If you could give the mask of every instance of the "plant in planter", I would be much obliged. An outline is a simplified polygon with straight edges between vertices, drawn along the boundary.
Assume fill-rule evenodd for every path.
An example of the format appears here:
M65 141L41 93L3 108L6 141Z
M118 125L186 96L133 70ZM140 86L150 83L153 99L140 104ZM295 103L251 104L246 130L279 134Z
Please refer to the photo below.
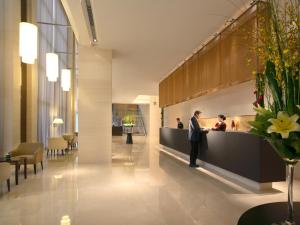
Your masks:
M267 96L267 104L263 104L257 103L255 109L257 113L254 121L250 122L251 127L252 125L251 133L261 136L267 139L274 149L285 162L289 169L289 174L288 179L289 183L288 194L288 215L287 220L282 224L294 224L293 199L293 180L294 166L300 159L300 90L300 81L299 77L300 69L300 0L267 0L258 4L258 25L256 35L258 41L255 47L256 52L261 62L264 62L264 71L256 77L257 83L261 87L259 95Z
M123 126L126 127L133 127L135 124L135 117L133 113L129 112L126 112L128 113L124 116L123 121Z

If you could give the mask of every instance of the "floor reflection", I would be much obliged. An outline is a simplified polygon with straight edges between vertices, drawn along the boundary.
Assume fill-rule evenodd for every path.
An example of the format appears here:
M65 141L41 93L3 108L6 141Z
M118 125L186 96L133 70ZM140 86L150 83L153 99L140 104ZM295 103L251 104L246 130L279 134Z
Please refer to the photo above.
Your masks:
M0 224L11 225L93 225L190 225L202 225L212 224L225 225L235 225L240 215L250 207L267 202L286 201L286 183L275 183L275 188L284 192L268 193L255 193L250 191L232 187L200 171L192 169L185 164L159 151L157 147L157 140L139 136L133 136L134 145L127 145L125 137L113 137L113 154L111 166L95 165L77 165L77 158L76 153L57 160L53 159L49 160L45 170L35 175L29 169L29 178L25 181L21 178L19 187L12 185L12 193L6 193L4 183L0 195ZM295 200L300 200L300 182L295 181Z

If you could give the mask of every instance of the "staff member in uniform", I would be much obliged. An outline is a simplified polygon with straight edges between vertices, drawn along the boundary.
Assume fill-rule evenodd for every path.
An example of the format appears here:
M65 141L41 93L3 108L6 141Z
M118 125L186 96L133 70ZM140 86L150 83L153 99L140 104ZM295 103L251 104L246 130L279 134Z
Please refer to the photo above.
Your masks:
M184 128L183 124L180 120L180 118L176 118L177 122L177 128L179 129L183 129Z
M219 114L221 115L218 115L218 123L216 123L214 128L212 128L212 130L217 131L226 131L226 123L224 122L226 119L226 118L223 114Z
M199 117L201 112L197 110L197 111L194 112L194 116L190 119L189 124L189 138L191 145L190 158L190 162L189 166L192 167L198 167L200 166L196 164L196 162L198 154L198 147L202 131L207 131L203 129L199 126L198 119Z

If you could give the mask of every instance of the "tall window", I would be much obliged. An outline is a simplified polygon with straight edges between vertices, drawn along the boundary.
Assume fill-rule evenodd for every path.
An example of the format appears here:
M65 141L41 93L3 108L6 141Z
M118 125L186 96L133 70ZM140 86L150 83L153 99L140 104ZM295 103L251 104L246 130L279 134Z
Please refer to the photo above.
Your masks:
M74 116L72 112L74 111L73 96L72 91L67 92L63 92L60 82L61 69L71 69L75 66L74 59L74 37L63 7L60 0L37 0L37 20L39 28L39 45L38 68L38 84L39 88L38 93L38 138L40 142L47 143L48 137L55 136L60 136L64 133L73 131ZM49 82L46 76L46 53L56 53L59 57L59 77L57 82ZM57 117L63 119L64 123L63 125L53 126L52 121Z

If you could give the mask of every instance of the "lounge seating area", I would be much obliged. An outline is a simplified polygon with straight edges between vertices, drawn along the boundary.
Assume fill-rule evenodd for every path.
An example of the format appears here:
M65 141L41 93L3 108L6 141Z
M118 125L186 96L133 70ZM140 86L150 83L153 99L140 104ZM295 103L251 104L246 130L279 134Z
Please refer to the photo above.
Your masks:
M5 157L0 157L0 183L6 181L7 185L8 192L10 192L11 182L10 183L13 172L15 177L15 184L19 186L19 174L22 165L24 167L23 172L24 176L24 180L27 179L27 165L33 165L33 169L35 176L37 173L37 165L40 164L43 171L43 164L44 156L43 158L44 148L43 144L39 143L20 143L17 148L12 151L7 153ZM14 166L14 173L12 167L12 166Z
M7 153L5 157L0 157L0 182L6 182L8 192L10 192L11 186L11 178L14 173L16 186L19 184L19 174L21 170L21 166L23 166L24 180L27 179L27 171L28 165L33 165L33 173L36 175L38 171L38 166L41 165L41 172L44 168L44 161L48 159L44 157L44 150L48 151L47 152L46 157L51 156L64 156L73 152L78 146L78 133L69 133L61 136L48 138L48 146L46 147L41 143L23 143L19 144L17 148L12 151Z

